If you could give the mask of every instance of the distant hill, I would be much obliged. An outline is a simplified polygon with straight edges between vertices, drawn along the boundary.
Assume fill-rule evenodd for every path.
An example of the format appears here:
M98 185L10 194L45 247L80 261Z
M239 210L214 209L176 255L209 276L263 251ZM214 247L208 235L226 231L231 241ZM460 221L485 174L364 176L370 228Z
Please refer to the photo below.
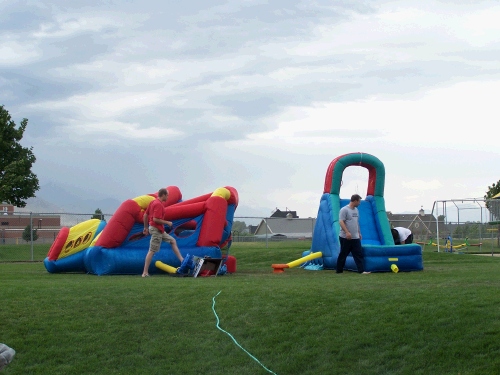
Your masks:
M93 198L90 196L85 196L79 191L70 192L67 188L51 183L42 186L36 193L36 197L28 199L26 207L16 209L16 211L43 213L66 213L93 214L98 207L104 214L112 215L115 212L122 202L113 198Z
M36 197L34 198L29 198L26 202L26 207L22 208L16 208L15 211L18 212L23 212L46 213L60 213L65 212L63 208L55 204L49 202L41 198Z
M106 216L108 220L123 202L113 198L97 197L93 197L91 192L76 190L52 183L44 185L36 192L36 197L28 199L26 207L22 208L16 208L16 211L26 212L41 213L72 214L81 214L90 217L98 207ZM240 204L235 213L235 220L243 221L247 224L259 224L262 218L269 215L266 208L260 207L256 208L247 206ZM74 225L70 215L64 215L64 225Z

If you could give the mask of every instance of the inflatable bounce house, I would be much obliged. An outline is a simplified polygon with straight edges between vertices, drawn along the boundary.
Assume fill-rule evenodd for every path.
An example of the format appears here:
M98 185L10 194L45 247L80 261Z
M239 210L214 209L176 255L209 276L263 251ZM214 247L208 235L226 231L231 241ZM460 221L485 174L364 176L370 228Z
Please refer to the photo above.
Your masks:
M336 269L336 264L340 249L338 235L340 230L339 217L339 210L350 202L350 197L344 198L339 197L343 173L347 167L358 166L366 168L369 173L369 178L366 196L358 207L360 217L359 222L362 235L362 244L365 271L374 272L383 272L414 271L423 270L422 250L419 244L395 245L385 208L384 193L385 173L384 164L377 158L367 153L351 153L337 157L330 163L326 175L324 189L320 202L316 224L314 229L311 249L303 253L301 258L287 264L272 264L275 273L283 272L284 269L300 265L306 265L319 266L315 269ZM345 270L357 271L356 264L350 254L346 260Z
M157 193L153 193L124 201L108 222L96 219L91 219L69 228L65 227L61 228L43 263L49 273L66 272L84 272L99 275L122 274L142 274L145 257L149 249L150 235L143 236L143 219L144 213L150 202L157 198ZM213 193L209 193L193 199L182 201L182 195L178 187L170 185L167 189L169 193L168 198L164 203L164 219L172 222L172 228L166 227L166 231L175 238L182 255L203 258L224 258L221 249L229 249L231 242L231 231L234 215L238 202L238 195L235 189L227 186L216 189ZM159 267L154 265L167 265L171 267L179 267L180 263L168 243L163 242L159 251L154 255L149 272L160 273L166 267Z

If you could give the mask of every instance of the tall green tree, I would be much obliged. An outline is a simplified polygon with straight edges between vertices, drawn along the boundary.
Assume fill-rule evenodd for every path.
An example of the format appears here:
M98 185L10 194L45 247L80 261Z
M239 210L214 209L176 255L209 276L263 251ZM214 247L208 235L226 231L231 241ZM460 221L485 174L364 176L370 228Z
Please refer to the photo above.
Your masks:
M485 202L486 207L490 212L492 216L492 220L500 220L500 199L491 199L496 195L500 193L500 179L498 182L494 183L490 186L488 186L488 190L484 196Z
M27 225L24 230L22 234L22 238L27 242L31 242L31 237L35 242L38 238L37 228L32 229L31 225Z
M247 226L245 222L243 221L233 221L232 227L232 231L237 232L241 235L246 228L247 230Z
M487 190L485 195L484 196L485 200L490 199L491 199L496 195L500 193L500 179L498 182L494 183L490 186L488 186L488 190Z
M23 137L28 121L25 117L18 127L11 117L9 113L2 104L0 107L0 202L5 202L18 207L26 207L25 200L35 196L35 192L39 189L39 182L37 177L31 170L33 164L36 160L31 148L24 147L19 143Z

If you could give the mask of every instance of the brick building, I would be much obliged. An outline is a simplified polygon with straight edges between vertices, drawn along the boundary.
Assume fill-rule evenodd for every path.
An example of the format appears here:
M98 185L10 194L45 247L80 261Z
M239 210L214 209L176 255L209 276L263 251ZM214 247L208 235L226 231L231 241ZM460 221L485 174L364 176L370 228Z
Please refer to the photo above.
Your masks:
M54 214L42 214L23 212L15 212L15 206L1 202L0 207L0 243L10 243L17 242L22 238L23 230L32 223L33 228L37 230L38 237L38 241L43 242L49 242L55 239L61 228L61 219L60 215Z

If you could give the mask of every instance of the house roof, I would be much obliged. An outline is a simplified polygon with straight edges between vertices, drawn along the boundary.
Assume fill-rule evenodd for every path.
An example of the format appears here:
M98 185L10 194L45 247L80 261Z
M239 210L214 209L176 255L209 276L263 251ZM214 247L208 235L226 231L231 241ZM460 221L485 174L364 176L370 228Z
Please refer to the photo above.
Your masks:
M410 229L412 232L417 233L430 234L436 231L436 218L431 214L426 214L422 215L418 214L392 214L391 212L387 212L387 216L392 226L397 227L404 227ZM448 229L443 221L439 221L439 231L443 232Z
M248 225L248 229L250 234L254 234L256 231L258 227L257 225Z
M298 218L296 211L291 211L287 209L284 211L282 211L277 208L276 209L271 216L271 217L276 218L286 218L288 214L292 214L292 218Z
M256 230L255 235L265 236L266 234L270 236L277 235L283 235L289 237L308 237L312 236L316 220L315 218L302 219L298 218L294 219L280 218L269 218L261 221ZM267 233L266 230L266 222L267 220Z
M308 237L312 236L316 222L316 218L309 218L305 219L297 218L275 217L271 217L266 219L261 220L254 233L257 236L272 236L280 235L293 238ZM414 233L430 235L436 232L436 217L431 214L394 214L387 212L388 219L394 227L399 226L409 228ZM439 232L444 234L450 231L450 227L441 220L439 222ZM284 212L280 211L281 213L294 212L292 211ZM267 223L267 232L266 229L266 221Z

